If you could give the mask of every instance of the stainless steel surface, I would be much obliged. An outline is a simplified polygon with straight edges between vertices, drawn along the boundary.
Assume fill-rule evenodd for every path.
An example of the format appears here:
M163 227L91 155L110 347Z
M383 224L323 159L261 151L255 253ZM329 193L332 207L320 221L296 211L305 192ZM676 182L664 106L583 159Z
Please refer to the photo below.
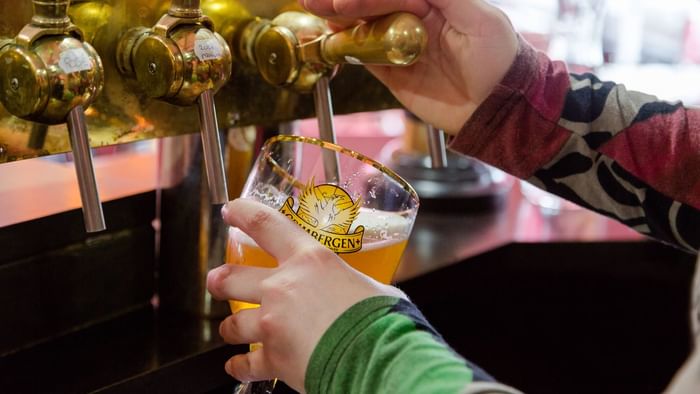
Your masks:
M444 131L437 129L430 124L427 129L428 137L428 145L431 162L431 167L434 169L438 169L447 167L447 155Z
M330 88L330 77L322 76L314 86L314 100L319 129L320 139L333 143L337 143L333 119L333 106ZM331 183L337 183L340 178L339 159L337 153L323 149L323 163L326 182Z
M213 92L211 90L207 90L199 97L198 102L202 143L204 154L204 160L210 193L211 202L215 204L224 204L229 200L225 170L224 169L224 161L222 152Z
M105 230L106 226L94 171L83 107L77 105L69 114L67 121L75 164L76 172L80 191L86 231L89 232L96 232Z

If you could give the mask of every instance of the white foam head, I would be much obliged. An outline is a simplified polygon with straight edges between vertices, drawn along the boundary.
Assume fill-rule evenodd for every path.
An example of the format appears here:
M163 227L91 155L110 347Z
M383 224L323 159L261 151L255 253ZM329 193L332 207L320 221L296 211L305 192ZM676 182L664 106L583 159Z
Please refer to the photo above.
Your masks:
M354 232L358 226L364 226L364 241L363 250L383 247L391 243L403 241L407 239L412 227L412 220L398 213L378 210L361 208L357 218L353 224L350 232ZM240 244L251 245L257 245L254 240L237 228L230 227L229 232L229 238Z

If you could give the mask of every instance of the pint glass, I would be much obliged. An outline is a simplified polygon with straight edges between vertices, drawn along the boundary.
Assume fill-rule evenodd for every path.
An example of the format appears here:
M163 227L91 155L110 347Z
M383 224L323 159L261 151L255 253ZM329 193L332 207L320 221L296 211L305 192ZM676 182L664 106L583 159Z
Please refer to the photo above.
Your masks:
M267 141L252 169L241 196L259 201L279 211L302 228L313 238L336 253L349 265L383 283L391 283L408 240L417 212L419 200L413 188L390 169L363 155L337 145L316 139L297 136L277 136ZM238 264L262 267L277 267L277 261L256 245L254 241L237 228L230 228L226 262L230 264ZM231 300L230 305L233 313L256 305Z
M321 244L337 253L349 265L383 283L391 283L407 243L419 205L417 194L409 184L385 166L363 155L337 145L316 139L296 136L277 136L266 142L246 182L241 197L254 199L279 211L298 225ZM232 227L229 231L226 263L272 268L277 266L277 261L240 230ZM234 394L269 394L276 384L272 381L243 383L236 388ZM231 299L230 304L233 313L258 306ZM260 344L251 344L251 350L255 350Z

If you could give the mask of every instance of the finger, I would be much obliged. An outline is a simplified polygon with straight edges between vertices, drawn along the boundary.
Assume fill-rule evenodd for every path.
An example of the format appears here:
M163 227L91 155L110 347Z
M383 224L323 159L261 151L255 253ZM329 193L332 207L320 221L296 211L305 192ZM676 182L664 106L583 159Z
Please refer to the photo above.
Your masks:
M237 355L231 358L226 364L225 368L227 373L242 382L248 382L275 379L275 375L271 370L264 356L264 349L260 349L255 351L244 354Z
M260 308L255 308L251 309L244 309L229 316L220 323L219 332L225 342L233 345L255 343L261 340L259 320L260 320Z
M348 19L359 19L402 11L412 13L422 18L430 11L430 4L425 0L303 0L303 6L308 10L313 13L323 17L340 17Z
M354 18L332 17L327 17L329 25L334 32L340 31L359 24L363 22L363 20L359 20Z
M275 258L280 263L295 252L319 244L302 229L302 228L279 212L256 201L242 198L228 203L224 208L223 212L225 220L231 225L237 227L257 242L260 247Z
M260 282L269 277L272 273L272 269L246 266L231 264L225 264L210 271L207 277L207 288L214 298L220 300L234 300L260 304L261 297Z

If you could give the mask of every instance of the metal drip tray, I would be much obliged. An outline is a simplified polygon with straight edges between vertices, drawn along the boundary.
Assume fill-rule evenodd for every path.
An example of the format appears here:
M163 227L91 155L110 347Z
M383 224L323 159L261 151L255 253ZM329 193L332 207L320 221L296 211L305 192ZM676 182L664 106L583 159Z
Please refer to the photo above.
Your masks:
M447 154L448 166L444 168L436 169L431 168L430 157L422 154L414 154L397 151L392 154L391 163L392 168L409 182L416 190L420 198L422 207L431 210L440 210L489 209L498 205L513 184L512 179L504 173L475 159L452 153Z

